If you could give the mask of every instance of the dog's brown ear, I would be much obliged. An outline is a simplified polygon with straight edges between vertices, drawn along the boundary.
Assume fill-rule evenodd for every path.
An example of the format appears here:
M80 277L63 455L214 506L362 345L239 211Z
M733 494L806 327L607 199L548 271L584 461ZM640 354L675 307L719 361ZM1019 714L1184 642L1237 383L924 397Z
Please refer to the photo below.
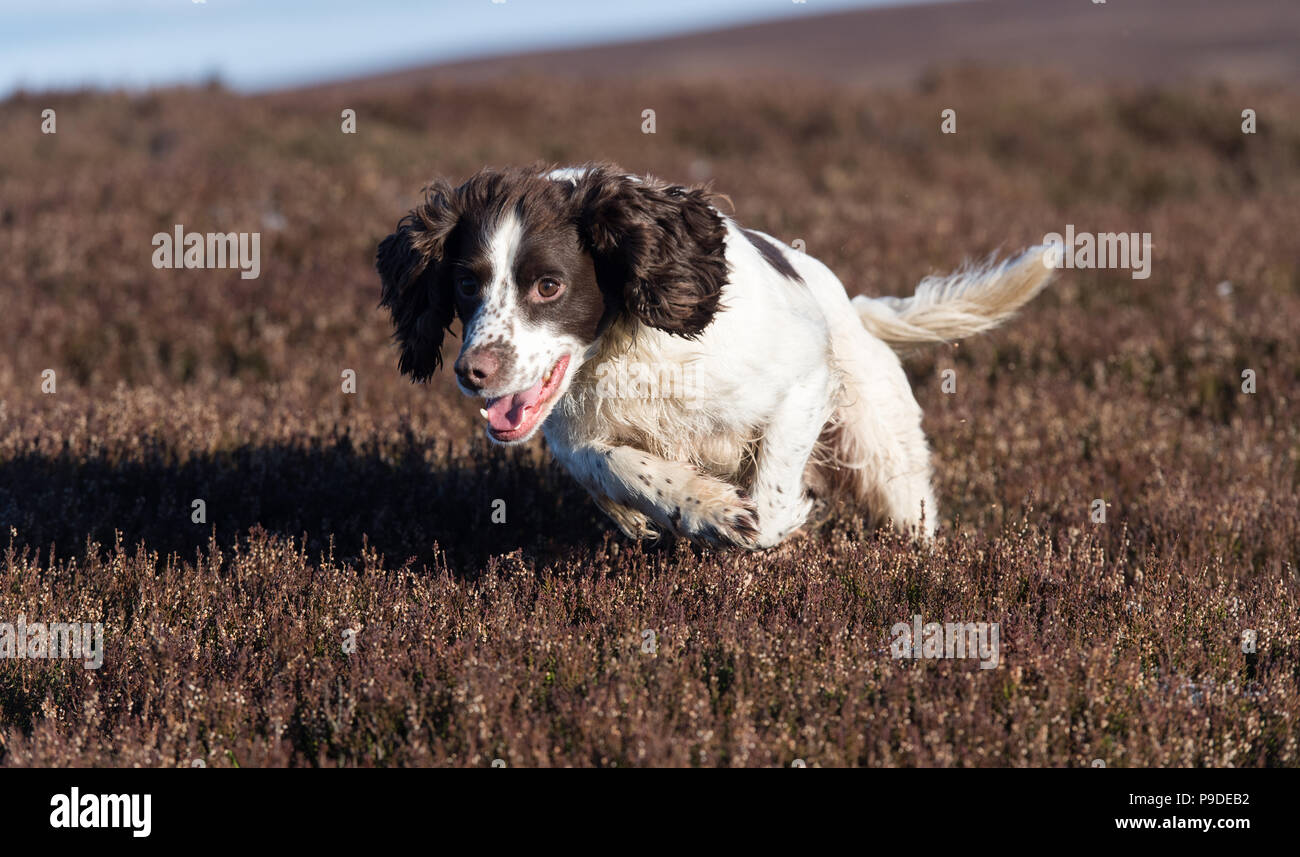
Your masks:
M427 190L425 202L402 218L396 230L379 244L375 263L382 283L380 305L389 309L395 329L394 336L400 347L399 370L416 381L425 381L442 365L441 347L445 332L454 319L455 306L446 277L440 276L440 267L447 238L459 218L453 211L451 187L440 183Z
M594 259L601 286L620 294L626 311L645 324L689 339L697 336L707 327L720 307L721 292L729 274L725 256L725 226L705 190L649 183L627 177L611 167L596 167L587 171L577 182L574 193L577 202L579 231Z

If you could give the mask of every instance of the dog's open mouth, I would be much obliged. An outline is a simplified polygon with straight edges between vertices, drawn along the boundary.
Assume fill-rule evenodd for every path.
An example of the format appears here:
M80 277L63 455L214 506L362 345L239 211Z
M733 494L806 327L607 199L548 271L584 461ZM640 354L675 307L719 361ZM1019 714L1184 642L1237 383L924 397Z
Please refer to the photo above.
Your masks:
M490 436L499 442L513 442L528 436L548 411L551 402L562 383L570 358L566 354L537 383L528 389L509 395L488 399L481 413L488 421Z

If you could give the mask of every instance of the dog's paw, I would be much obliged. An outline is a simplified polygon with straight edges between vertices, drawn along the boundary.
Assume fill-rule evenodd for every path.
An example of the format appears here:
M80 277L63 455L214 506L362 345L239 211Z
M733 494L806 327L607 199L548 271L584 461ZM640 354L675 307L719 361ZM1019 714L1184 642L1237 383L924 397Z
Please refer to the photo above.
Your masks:
M692 481L689 492L669 516L669 523L679 536L713 547L736 546L752 550L756 548L760 532L757 510L751 498L742 491L727 483L706 476Z
M650 518L640 512L602 497L596 499L597 504L606 515L611 519L627 537L640 540L652 540L660 537L660 532L654 526Z
M755 546L760 549L770 548L779 544L788 538L805 524L813 508L814 502L811 496L803 494L796 501L777 504L759 504L760 531L755 540Z

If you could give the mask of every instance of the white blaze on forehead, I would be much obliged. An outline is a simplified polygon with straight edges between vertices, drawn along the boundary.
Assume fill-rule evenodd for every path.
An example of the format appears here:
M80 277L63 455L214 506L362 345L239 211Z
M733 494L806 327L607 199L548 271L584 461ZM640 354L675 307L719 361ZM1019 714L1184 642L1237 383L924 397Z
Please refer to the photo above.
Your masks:
M510 209L504 216L487 242L487 257L492 271L487 298L494 303L500 303L509 296L509 291L512 287L514 266L524 232L522 223L514 210Z
M516 304L513 270L524 232L523 224L512 207L502 217L483 241L482 250L489 268L488 280L482 284L480 305L466 325L463 349L489 340L504 341L511 336L515 326Z
M490 268L489 279L483 291L481 304L466 329L462 350L483 343L494 343L505 349L507 368L500 372L492 388L482 392L489 400L528 391L542 384L547 374L563 354L572 353L571 337L557 336L552 323L528 321L520 309L525 300L519 287L531 285L516 283L515 268L525 236L524 222L512 207L506 212L484 240L482 251Z

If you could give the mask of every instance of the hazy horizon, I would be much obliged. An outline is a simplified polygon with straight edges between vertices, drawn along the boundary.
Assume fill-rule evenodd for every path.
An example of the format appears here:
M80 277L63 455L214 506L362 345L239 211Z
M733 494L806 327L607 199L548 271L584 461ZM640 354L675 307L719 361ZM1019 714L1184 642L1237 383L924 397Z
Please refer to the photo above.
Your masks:
M855 8L912 5L926 0L721 0L706 4L693 0L446 0L377 0L362 6L335 0L280 0L272 5L245 0L126 0L108 7L93 0L11 0L4 12L0 36L0 98L19 90L39 92L87 87L135 89L201 83L215 78L236 91L256 92L396 70L426 64L550 48L588 45L656 37L782 18L804 17Z

